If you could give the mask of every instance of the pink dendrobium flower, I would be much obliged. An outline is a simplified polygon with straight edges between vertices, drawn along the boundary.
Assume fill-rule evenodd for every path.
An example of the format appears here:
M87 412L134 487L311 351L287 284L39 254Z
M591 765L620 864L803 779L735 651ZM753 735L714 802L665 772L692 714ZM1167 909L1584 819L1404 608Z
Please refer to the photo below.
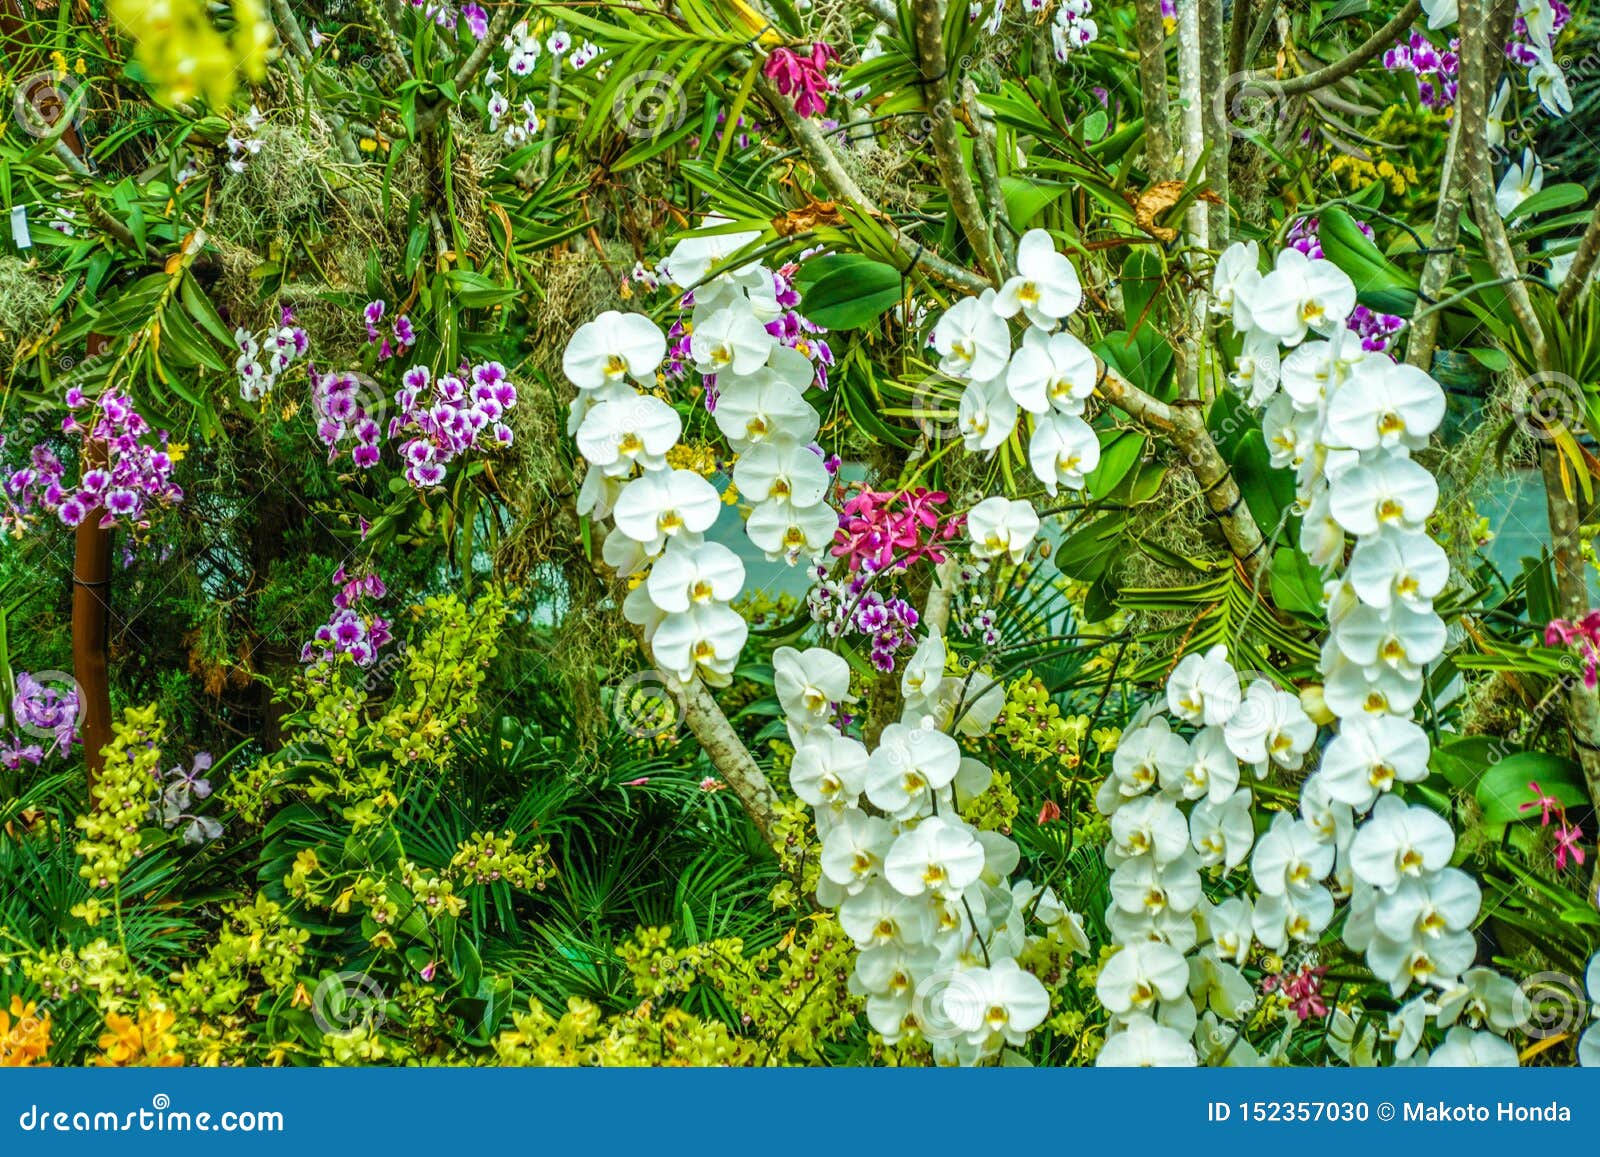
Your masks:
M919 490L899 493L861 489L846 502L840 514L840 530L831 554L848 560L851 571L866 569L876 573L892 567L903 570L924 556L936 563L943 561L944 553L936 544L954 537L960 531L960 518L952 518L942 523L935 507L949 501L948 493Z
M1547 624L1544 633L1545 645L1552 647L1564 646L1574 650L1583 663L1583 682L1590 691L1600 685L1600 610L1592 610L1576 621L1557 619Z
M1301 1021L1328 1016L1329 1009L1322 995L1323 978L1328 970L1325 966L1312 967L1307 966L1294 973L1281 973L1265 977L1261 985L1264 992L1279 991Z
M836 52L826 43L813 43L810 56L802 56L792 49L785 47L776 48L769 56L764 69L765 75L773 81L781 94L793 97L796 111L806 118L816 116L825 112L827 97L834 87L826 72L828 64L837 58Z

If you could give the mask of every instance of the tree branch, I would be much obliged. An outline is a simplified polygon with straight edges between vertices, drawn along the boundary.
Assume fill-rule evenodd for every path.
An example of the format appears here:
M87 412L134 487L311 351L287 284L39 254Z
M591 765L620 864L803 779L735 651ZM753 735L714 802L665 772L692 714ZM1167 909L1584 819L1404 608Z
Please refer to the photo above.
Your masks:
M991 118L986 116L979 101L975 84L968 78L963 81L963 104L964 114L972 129L974 166L977 170L990 216L995 224L993 236L1006 269L1014 269L1016 258L1016 237L1010 223L998 169L998 146L997 133Z
M1265 557L1265 539L1206 426L1203 411L1199 405L1168 405L1141 390L1098 360L1101 377L1096 390L1108 401L1123 410L1151 432L1168 435L1203 492L1208 509L1218 521L1229 548L1253 585L1260 586L1265 579L1270 560Z
M890 230L897 248L908 262L900 271L908 276L919 266L932 278L951 288L974 294L992 286L991 282L925 248L923 244L901 231L898 225L871 200L844 167L832 145L813 121L799 115L790 101L779 93L769 78L758 74L756 86L766 103L775 110L813 171L835 201L850 205L860 212L877 220Z
M1391 45L1408 30L1421 11L1421 0L1410 0L1391 20L1355 49L1340 59L1317 70L1284 80L1276 79L1270 69L1252 73L1248 79L1249 86L1267 90L1278 96L1286 97L1307 94L1341 81L1352 75Z
M1148 179L1154 183L1171 177L1172 155L1165 55L1165 30L1160 0L1135 0L1135 31L1139 56L1138 67L1144 123L1145 164Z
M1486 147L1489 58L1497 43L1488 27L1498 15L1506 15L1513 0L1463 0L1460 7L1461 45L1456 115L1462 122L1460 143L1472 208L1492 270L1505 280L1505 297L1528 341L1536 371L1550 370L1548 342L1497 209ZM1552 440L1541 441L1538 450L1545 491L1557 593L1563 618L1579 619L1589 610L1587 572L1582 553L1582 513L1577 496L1569 493L1561 448ZM1600 697L1576 678L1565 682L1571 734L1591 802L1600 807ZM1600 899L1591 883L1590 901L1600 907ZM1595 879L1600 881L1600 865L1597 861Z
M458 95L466 89L489 62L494 47L498 42L508 16L509 7L501 7L496 10L487 33L458 68L451 81ZM416 121L418 133L430 132L453 105L451 101L441 98L421 114Z
M955 105L943 34L944 0L913 0L914 43L924 107L931 128L929 137L942 184L950 200L952 211L980 264L996 285L1004 279L1005 270L967 169L954 112Z
M1600 257L1600 201L1596 206L1576 252L1566 280L1561 286L1556 303L1557 313L1563 315L1569 313L1580 297Z
M678 700L687 725L724 781L729 784L767 844L776 851L781 851L782 842L776 833L778 797L762 770L751 755L706 687L698 679L680 687Z

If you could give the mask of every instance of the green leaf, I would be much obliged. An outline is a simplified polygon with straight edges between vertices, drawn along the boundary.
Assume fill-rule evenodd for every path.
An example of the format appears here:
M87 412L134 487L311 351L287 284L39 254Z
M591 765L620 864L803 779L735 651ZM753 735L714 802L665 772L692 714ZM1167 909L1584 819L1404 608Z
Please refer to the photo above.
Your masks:
M1583 807L1589 805L1580 766L1573 760L1543 752L1518 752L1493 763L1478 782L1475 795L1488 824L1540 820L1542 810L1537 806L1524 807L1535 802L1535 794L1529 784L1537 783L1541 793L1568 807Z
M1251 429L1242 436L1232 463L1234 476L1258 526L1269 536L1281 523L1284 511L1295 501L1295 478L1291 472L1272 468L1264 436L1259 430Z
M1391 262L1374 242L1362 233L1348 213L1336 206L1319 212L1319 240L1325 257L1350 276L1355 285L1360 303L1387 313L1409 315L1415 305L1417 282Z
M832 254L806 262L802 267L799 277L805 312L812 321L831 330L849 330L869 325L901 301L903 293L902 275L892 266L852 254Z
M1089 494L1103 497L1111 493L1139 461L1144 449L1146 439L1143 435L1131 430L1123 430L1102 444L1099 465L1086 476L1086 488Z
M1510 361L1506 354L1500 349L1488 347L1472 347L1464 351L1485 368L1493 372L1504 372L1510 368Z
M1068 190L1067 185L1028 180L1006 176L1000 182L1007 215L1018 232L1028 228L1034 219Z
M1526 199L1517 206L1514 213L1515 218L1523 220L1544 212L1585 203L1588 195L1583 185L1575 183L1562 183L1543 188Z
M1300 551L1292 547L1281 547L1274 553L1271 570L1271 587L1274 600L1279 607L1292 613L1312 617L1320 617L1322 610L1322 572Z
M1430 769L1457 790L1466 791L1472 790L1486 769L1500 756L1497 741L1485 736L1473 736L1441 744L1433 749L1429 762Z

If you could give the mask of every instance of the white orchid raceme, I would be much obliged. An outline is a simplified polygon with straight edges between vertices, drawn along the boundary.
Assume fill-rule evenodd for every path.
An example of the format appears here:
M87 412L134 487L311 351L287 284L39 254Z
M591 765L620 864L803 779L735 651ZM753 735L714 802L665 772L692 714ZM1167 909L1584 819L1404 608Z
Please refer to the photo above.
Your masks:
M1286 249L1264 277L1252 248L1236 244L1218 262L1213 310L1231 321L1239 340L1233 383L1250 406L1263 406L1262 430L1273 465L1294 470L1301 548L1322 574L1329 632L1321 651L1321 682L1293 692L1263 677L1242 688L1222 647L1182 655L1168 676L1164 703L1184 734L1145 707L1120 738L1095 803L1112 821L1106 859L1113 869L1106 925L1121 948L1102 968L1099 993L1113 1017L1101 1064L1271 1063L1257 1048L1230 1049L1248 986L1235 974L1257 945L1292 958L1314 958L1344 896L1351 903L1341 934L1398 1000L1419 986L1434 996L1412 998L1381 1031L1334 1009L1329 1042L1348 1063L1373 1063L1387 1043L1400 1063L1419 1059L1430 1017L1450 1033L1429 1063L1515 1063L1515 1050L1498 1034L1514 1030L1510 980L1474 964L1481 893L1469 875L1450 865L1456 844L1449 822L1416 799L1410 787L1428 776L1429 735L1407 716L1421 697L1426 670L1444 652L1445 625L1432 606L1449 581L1449 561L1425 531L1439 499L1436 479L1413 456L1424 449L1446 412L1443 392L1428 374L1362 349L1345 325L1356 302L1353 283L1331 263ZM1241 762L1269 781L1299 783L1299 812L1279 811L1258 840L1250 786L1239 779ZM1185 959L1192 981L1182 996L1152 983L1147 958L1172 964ZM1248 859L1254 892L1239 892L1233 875ZM1205 898L1214 879L1231 897L1213 907ZM1318 756L1318 724L1338 725ZM1173 854L1186 825L1189 861Z
M1047 231L1035 229L1025 234L1019 245L1017 271L998 292L990 289L957 301L937 320L930 337L942 373L968 382L959 399L958 422L966 450L991 455L1019 431L1019 409L1031 416L1020 427L1027 436L1028 465L1052 497L1063 487L1080 491L1100 461L1099 435L1081 416L1100 381L1100 364L1091 350L1076 336L1057 326L1077 309L1083 292L1071 260L1056 251ZM1008 320L1027 323L1016 346Z
M724 505L717 488L699 472L670 465L683 428L682 415L663 397L639 392L632 383L653 388L666 351L665 336L649 317L610 311L578 328L563 355L564 370L579 393L571 404L568 430L589 465L578 499L579 513L613 522L600 551L605 563L636 582L623 604L624 616L640 627L657 666L676 681L728 684L749 632L745 621L730 605L745 584L745 566L728 546L707 539ZM741 452L737 483L755 504L745 528L754 542L773 557L816 556L828 549L838 518L825 501L831 478L814 441L821 418L803 397L816 375L808 354L779 342L766 324L779 316L776 274L754 263L729 271L725 259L759 235L747 233L683 239L661 268L684 289L695 287L689 354L697 369L715 377L717 426ZM810 715L796 733L824 726L834 698L822 709L809 708L815 693L848 692L848 671L839 687L840 657L799 659L794 705ZM854 806L854 799L830 807Z

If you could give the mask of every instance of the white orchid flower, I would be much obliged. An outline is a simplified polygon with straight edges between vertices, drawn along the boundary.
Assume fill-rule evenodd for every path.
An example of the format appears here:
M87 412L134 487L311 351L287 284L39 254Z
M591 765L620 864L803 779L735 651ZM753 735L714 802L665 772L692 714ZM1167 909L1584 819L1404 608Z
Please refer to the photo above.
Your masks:
M993 301L993 308L1000 317L1011 318L1022 312L1033 326L1048 330L1073 313L1081 303L1082 293L1078 276L1069 259L1057 251L1048 232L1042 229L1034 229L1026 232L1017 244L1016 273L1006 281Z
M973 556L980 559L1008 556L1013 564L1021 564L1041 526L1039 517L1031 503L1025 500L1010 500L1000 494L986 499L974 506L967 516L965 529L972 543Z

